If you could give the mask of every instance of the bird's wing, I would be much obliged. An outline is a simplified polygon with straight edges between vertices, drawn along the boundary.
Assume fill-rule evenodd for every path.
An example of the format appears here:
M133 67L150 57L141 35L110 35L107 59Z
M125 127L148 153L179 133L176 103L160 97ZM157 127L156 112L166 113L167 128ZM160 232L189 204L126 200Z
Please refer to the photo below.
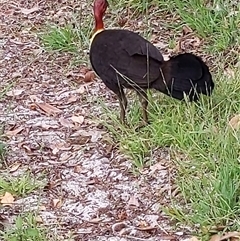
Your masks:
M136 88L134 87L146 88L160 76L160 66L163 60L161 53L149 42L137 34L127 30L104 30L95 36L91 45L90 52L90 60L95 71L107 85L111 89L116 82L120 82L121 85L130 88Z
M139 35L135 33L126 30L123 32L119 31L119 40L118 45L115 49L115 54L118 55L118 53L124 51L121 55L118 62L117 66L117 70L123 75L127 77L129 82L133 82L143 88L148 88L150 84L158 78L160 74L160 66L163 61L163 57L156 47L146 40Z

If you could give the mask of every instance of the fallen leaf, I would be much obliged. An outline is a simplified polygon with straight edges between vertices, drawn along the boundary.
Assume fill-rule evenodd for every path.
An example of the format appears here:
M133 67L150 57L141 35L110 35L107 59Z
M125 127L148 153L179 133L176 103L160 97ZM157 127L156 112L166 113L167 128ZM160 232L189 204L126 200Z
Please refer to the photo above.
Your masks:
M62 112L63 111L47 103L36 103L38 107L48 114L57 114Z
M21 165L21 163L17 163L13 164L10 168L9 172L14 172L18 170Z
M82 116L72 116L71 118L73 122L80 124L82 124L84 121L84 117Z
M134 206L139 207L139 203L137 198L135 196L131 196L128 202L128 206Z
M62 205L62 201L59 199L53 199L52 201L54 209L55 208L60 208Z
M79 99L78 98L77 96L72 96L67 100L67 104L70 104L75 102Z
M10 137L13 136L15 136L21 132L24 128L23 127L19 127L15 129L10 131L7 131L5 134Z
M151 231L156 229L156 227L146 226L148 227L136 227L137 230L146 231Z
M3 197L1 197L1 204L2 202L3 206L8 206L6 205L12 206L13 202L14 202L14 198L11 193L7 192L6 191Z
M26 15L33 13L39 10L39 8L40 7L36 6L34 7L33 7L29 9L25 8L21 8L21 12Z
M61 110L49 104L44 102L39 98L35 95L30 95L29 97L31 101L35 104L41 109L48 114L57 114L62 112ZM36 107L32 107L33 110Z
M210 239L210 241L220 241L221 240L221 236L217 234L213 235Z
M102 221L104 219L98 218L94 218L88 221L90 223L95 223L96 224Z
M102 135L102 133L104 133L103 131L93 130L87 131L83 129L79 130L72 134L70 137L71 138L80 137L78 136L83 137L91 137L91 142L97 142Z
M234 118L233 116L229 122L229 126L233 129L236 130L240 129L240 114L235 115Z
M96 76L94 71L89 71L85 74L84 81L85 82L90 82L94 80Z
M73 128L74 126L75 125L68 120L63 117L60 117L59 120L60 124L65 127L69 128Z
M191 28L186 25L184 25L182 30L182 34L185 35L186 35L193 32L193 30Z
M43 223L43 220L41 216L36 216L35 219L36 222L39 223Z
M240 239L239 237L232 237L231 236L230 241L239 241Z
M42 205L40 205L39 207L38 205L38 210L41 211L46 211L46 206Z
M68 160L71 156L71 154L69 153L62 153L59 158L59 161L64 162Z
M76 165L75 167L74 165L74 172L76 173L80 173L82 171L82 167L80 165Z
M226 240L230 238L238 238L239 241L240 239L240 232L229 232L227 233L220 238L220 241Z

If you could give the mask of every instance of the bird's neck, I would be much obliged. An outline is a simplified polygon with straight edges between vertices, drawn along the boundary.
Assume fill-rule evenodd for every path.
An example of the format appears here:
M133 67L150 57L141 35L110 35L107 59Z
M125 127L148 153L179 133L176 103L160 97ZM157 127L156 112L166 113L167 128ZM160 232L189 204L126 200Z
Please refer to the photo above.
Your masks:
M97 34L104 30L104 26L102 18L103 17L97 14L95 14L95 27L94 32L90 40L90 45L92 44L93 40Z
M103 19L102 15L96 14L95 17L95 28L94 32L97 32L104 29Z

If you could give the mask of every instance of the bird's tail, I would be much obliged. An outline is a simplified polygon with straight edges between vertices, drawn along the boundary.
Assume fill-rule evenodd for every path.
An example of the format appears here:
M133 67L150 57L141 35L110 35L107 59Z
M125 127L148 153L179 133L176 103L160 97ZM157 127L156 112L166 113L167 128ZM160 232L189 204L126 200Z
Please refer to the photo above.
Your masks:
M198 57L192 54L187 53L176 56L165 62L162 66L160 70L161 72L161 76L158 81L153 88L157 89L166 94L180 100L184 98L184 94L188 96L191 101L195 101L199 98L199 94L211 95L214 88L214 84L212 80L212 77L206 64Z

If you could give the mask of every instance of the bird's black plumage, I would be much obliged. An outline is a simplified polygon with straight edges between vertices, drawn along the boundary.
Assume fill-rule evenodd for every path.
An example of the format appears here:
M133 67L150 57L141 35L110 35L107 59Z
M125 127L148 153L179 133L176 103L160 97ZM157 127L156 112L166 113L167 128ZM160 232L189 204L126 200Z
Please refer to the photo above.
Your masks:
M91 44L90 51L90 59L93 69L106 85L110 89L117 94L120 101L121 111L121 119L125 119L125 111L127 104L127 100L124 93L123 88L132 88L136 90L140 97L143 108L144 121L147 122L147 115L146 111L147 105L147 98L146 89L153 88L167 95L180 100L184 98L184 93L189 96L190 101L197 101L199 93L210 95L214 87L211 75L205 63L197 56L188 53L179 55L171 58L165 62L162 55L156 47L136 33L126 30L104 30L96 34Z
M159 69L163 61L163 57L159 51L149 42L136 33L126 30L104 30L96 35L91 45L90 52L90 59L92 66L95 71L111 91L117 92L119 87L118 79L123 87L130 88L148 88L159 76L161 74Z
M201 58L193 54L189 53L183 53L185 54L180 54L171 58L163 64L163 68L162 68L166 82L167 82L168 90L165 90L164 93L173 97L174 98L181 100L184 98L184 92L188 96L190 101L194 101L198 100L200 94L211 95L214 88L214 83L208 67L202 60ZM157 86L153 86L153 88L158 89Z

